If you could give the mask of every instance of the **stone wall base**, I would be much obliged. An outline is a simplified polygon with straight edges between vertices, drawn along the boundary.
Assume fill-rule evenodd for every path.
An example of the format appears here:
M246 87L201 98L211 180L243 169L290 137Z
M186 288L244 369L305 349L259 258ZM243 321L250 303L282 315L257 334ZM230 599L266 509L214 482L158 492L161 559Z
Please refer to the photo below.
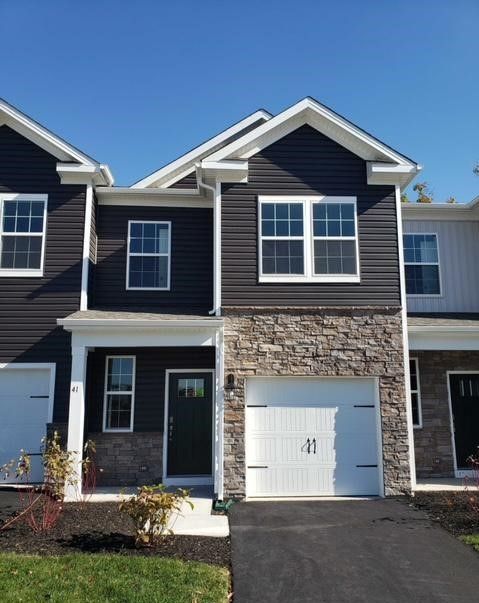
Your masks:
M224 453L225 489L227 497L245 497L245 425L244 416L246 379L250 376L367 376L378 377L383 438L384 485L386 495L395 495L407 492L410 488L409 445L406 408L403 347L402 342L402 317L400 308L316 308L311 310L294 308L274 308L267 311L256 308L225 308L225 373L235 375L236 388L233 399L225 401Z
M107 433L88 433L88 439L94 441L96 446L96 455L95 460L98 471L97 486L137 486L161 483L163 470L162 459L163 434L159 432Z

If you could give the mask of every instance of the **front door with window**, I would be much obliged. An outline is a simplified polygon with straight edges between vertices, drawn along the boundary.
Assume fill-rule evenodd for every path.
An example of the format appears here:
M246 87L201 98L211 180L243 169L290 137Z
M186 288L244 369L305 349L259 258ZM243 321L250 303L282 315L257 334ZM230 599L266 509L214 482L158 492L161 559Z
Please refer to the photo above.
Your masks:
M476 454L479 444L479 374L451 374L450 379L451 402L452 407L457 469L471 469L468 459L471 455Z
M212 436L213 414L212 373L192 372L190 373L170 373L169 378L169 390L167 435L168 439L167 454L167 470L168 476L210 476L212 472Z

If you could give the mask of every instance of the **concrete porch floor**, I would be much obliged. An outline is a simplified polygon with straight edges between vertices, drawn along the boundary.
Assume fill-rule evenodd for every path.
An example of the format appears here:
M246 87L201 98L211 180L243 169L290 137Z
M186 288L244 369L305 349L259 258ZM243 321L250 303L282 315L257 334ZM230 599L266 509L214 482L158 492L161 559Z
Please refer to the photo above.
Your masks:
M183 503L180 513L173 515L169 526L176 535L188 535L218 537L225 537L229 535L229 529L228 518L224 515L212 515L213 492L211 488L203 486L191 487L191 495L189 499L193 504L193 509L188 505ZM137 487L120 488L116 487L98 487L94 493L85 499L89 502L118 502L123 498L130 497L137 493Z
M414 491L423 492L446 491L464 491L466 488L471 491L479 491L479 487L476 481L471 479L469 480L462 478L428 478L426 479L417 479L417 482Z

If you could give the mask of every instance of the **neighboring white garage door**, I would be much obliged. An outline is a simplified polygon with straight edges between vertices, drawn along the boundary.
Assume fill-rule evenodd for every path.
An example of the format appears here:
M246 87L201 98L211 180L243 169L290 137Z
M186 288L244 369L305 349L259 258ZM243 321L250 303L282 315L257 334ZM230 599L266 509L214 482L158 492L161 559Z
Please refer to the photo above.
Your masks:
M378 399L375 379L339 378L248 378L247 384L246 431L246 484L247 496L312 496L381 495L378 437Z
M42 440L46 434L46 425L51 419L50 380L51 369L39 368L0 368L0 466L14 459L18 459L21 448L32 455L32 470L30 478L30 482L42 482L43 474L40 455ZM3 481L3 476L0 476L0 483L13 483L18 481L12 474L7 480Z

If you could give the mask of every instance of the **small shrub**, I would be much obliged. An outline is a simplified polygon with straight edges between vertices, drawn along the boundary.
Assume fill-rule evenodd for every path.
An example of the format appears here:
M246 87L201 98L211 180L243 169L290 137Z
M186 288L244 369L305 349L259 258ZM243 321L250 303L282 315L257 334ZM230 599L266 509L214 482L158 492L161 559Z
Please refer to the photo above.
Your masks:
M183 489L178 489L174 492L168 492L165 486L161 484L154 486L143 486L138 489L138 494L130 498L121 501L119 509L130 516L134 523L136 532L135 543L139 546L150 546L154 544L155 540L173 532L168 526L169 519L174 512L179 513L183 502L193 508L193 504L188 499L190 491Z

